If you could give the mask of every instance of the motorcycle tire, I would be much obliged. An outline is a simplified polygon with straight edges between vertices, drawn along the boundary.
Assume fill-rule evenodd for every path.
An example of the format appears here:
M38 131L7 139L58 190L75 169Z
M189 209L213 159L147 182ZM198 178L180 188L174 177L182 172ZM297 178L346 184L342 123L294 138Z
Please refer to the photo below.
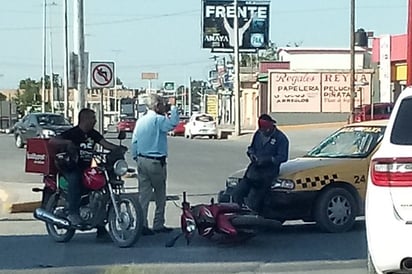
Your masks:
M123 248L133 246L139 239L142 233L143 223L143 211L139 202L137 198L131 195L123 194L118 197L116 206L118 207L121 221L117 220L115 210L113 204L109 210L108 217L109 233L114 243L118 246Z
M232 225L236 227L237 228L248 228L267 227L278 228L283 224L279 221L270 219L266 219L262 217L257 215L252 215L246 214L244 215L238 215L234 217L231 221Z
M53 224L46 223L46 227L48 234L54 241L59 242L66 242L70 241L73 237L75 233L75 229L70 229L60 228ZM58 212L63 212L66 202L65 198L60 194L55 193L50 196L45 208L49 212L50 212L59 217L65 218L65 216L60 216L63 215Z

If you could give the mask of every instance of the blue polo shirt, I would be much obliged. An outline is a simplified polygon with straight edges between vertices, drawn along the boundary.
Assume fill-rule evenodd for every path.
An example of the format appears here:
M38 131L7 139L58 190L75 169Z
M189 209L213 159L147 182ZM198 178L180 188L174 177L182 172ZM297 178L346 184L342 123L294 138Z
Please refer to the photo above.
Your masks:
M179 115L176 107L172 105L170 118L163 115L161 115L152 110L148 110L146 114L137 121L132 137L131 151L133 159L137 159L137 155L141 155L155 157L167 156L167 133L174 128L179 122Z

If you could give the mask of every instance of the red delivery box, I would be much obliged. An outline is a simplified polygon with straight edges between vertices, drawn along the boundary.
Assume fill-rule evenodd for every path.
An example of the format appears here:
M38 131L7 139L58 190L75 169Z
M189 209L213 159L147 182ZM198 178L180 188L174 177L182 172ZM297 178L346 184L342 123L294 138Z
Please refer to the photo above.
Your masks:
M26 152L25 171L29 173L55 174L56 174L57 170L54 163L55 155L55 149L49 143L49 138L31 138L27 140Z

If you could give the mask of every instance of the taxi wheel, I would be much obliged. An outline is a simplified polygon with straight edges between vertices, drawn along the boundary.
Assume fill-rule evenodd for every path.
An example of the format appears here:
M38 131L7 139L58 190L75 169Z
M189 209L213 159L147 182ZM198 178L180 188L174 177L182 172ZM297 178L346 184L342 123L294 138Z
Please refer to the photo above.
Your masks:
M335 233L343 232L347 231L352 228L353 224L354 224L357 210L356 204L356 200L350 192L345 189L341 188L330 188L321 193L315 205L314 216L316 221L318 225L323 231Z

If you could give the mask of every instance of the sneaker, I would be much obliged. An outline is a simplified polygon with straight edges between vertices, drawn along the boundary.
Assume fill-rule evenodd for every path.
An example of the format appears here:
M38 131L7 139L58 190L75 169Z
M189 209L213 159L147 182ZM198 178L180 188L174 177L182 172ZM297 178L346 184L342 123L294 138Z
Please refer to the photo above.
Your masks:
M78 214L69 214L67 218L72 226L81 226L83 224L83 220L81 218Z
M172 229L174 228L171 228L163 226L163 227L158 229L154 229L154 232L157 233L169 233L174 230Z
M142 231L142 235L146 236L153 235L154 235L154 234L153 230L152 230L147 227L143 227Z
M98 226L97 228L96 239L101 240L103 240L110 239L110 235L109 234L104 226Z

